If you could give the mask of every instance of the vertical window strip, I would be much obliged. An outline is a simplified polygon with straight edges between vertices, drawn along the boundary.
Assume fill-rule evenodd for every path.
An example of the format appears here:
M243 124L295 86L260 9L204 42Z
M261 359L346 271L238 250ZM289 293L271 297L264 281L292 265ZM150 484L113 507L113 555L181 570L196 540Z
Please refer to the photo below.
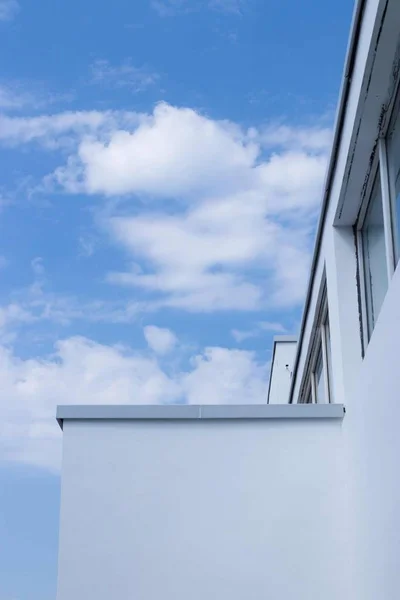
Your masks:
M379 164L381 191L383 214L385 241L387 264L388 282L392 278L396 264L394 248L394 224L392 219L393 213L389 183L388 159L387 155L386 140L380 137L378 144L379 148Z
M327 342L326 327L326 320L327 316L326 313L320 328L321 334L322 356L322 364L324 380L324 389L325 387L324 396L324 402L327 403L331 402L330 393L329 379L328 358Z
M361 291L364 296L363 309L363 319L367 334L366 339L370 340L375 325L388 288L389 281L388 268L387 244L388 240L385 223L380 172L378 168L371 190L364 205L358 226L362 251L359 255L359 263L362 267L362 282Z
M386 154L386 167L388 175L389 190L391 209L391 226L393 241L394 263L395 268L400 259L400 90L398 90L397 97L392 114L387 135L383 143L384 150Z
M332 372L329 324L329 316L327 294L326 280L323 281L323 290L320 298L313 338L312 342L308 367L299 401L301 403L329 403L333 402L332 388L333 390Z
M360 276L360 290L361 312L361 319L363 338L363 353L365 354L366 349L369 339L368 314L366 299L366 273L364 261L364 254L362 236L360 228L357 232L358 265Z
M313 369L311 373L311 393L312 403L315 404L317 403L316 382L315 375L315 370Z
M329 402L332 403L334 402L334 397L333 374L332 354L331 343L330 326L328 308L327 309L325 324L326 350L327 358L328 383L329 393Z

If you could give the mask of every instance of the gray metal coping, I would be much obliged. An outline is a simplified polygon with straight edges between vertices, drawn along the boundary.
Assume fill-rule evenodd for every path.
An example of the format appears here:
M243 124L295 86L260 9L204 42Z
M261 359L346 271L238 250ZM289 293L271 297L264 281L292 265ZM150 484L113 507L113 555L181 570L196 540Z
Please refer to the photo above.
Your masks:
M58 406L56 418L62 430L64 420L134 420L138 421L161 420L250 420L313 419L343 419L345 412L345 407L341 404L289 404L285 405L261 404L259 405L153 405L66 405Z
M274 344L279 343L297 343L298 341L298 337L294 335L275 335L273 338L273 342Z

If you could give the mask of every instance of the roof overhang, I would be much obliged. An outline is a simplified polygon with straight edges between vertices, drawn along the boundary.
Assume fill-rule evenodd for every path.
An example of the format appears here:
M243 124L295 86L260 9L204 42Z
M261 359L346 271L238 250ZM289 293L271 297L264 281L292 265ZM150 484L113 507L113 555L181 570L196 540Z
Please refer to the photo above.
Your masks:
M378 139L385 135L390 114L395 100L399 80L400 60L400 6L397 1L381 2L372 38L358 103L339 201L335 217L335 226L351 226L355 224L362 204L375 176L376 159L378 152Z

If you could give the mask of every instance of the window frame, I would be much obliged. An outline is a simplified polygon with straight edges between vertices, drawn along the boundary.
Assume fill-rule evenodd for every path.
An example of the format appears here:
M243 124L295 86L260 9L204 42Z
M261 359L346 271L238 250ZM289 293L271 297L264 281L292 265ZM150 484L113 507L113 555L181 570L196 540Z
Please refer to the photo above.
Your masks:
M386 192L388 199L390 213L389 217L391 220L391 238L393 258L393 270L395 270L397 265L400 264L400 234L397 223L400 219L400 214L397 216L396 197L395 190L390 175L390 164L389 139L392 135L395 129L396 122L398 122L399 130L400 135L400 78L397 79L397 88L394 102L390 114L386 131L384 137L380 141L380 151L382 155L382 161L385 167L386 172L385 183L387 186Z
M363 341L367 341L367 345L371 338L376 321L374 322L368 305L372 305L372 301L368 300L370 288L366 269L365 246L363 237L366 221L371 203L374 198L374 194L377 186L379 186L380 197L382 204L383 220L385 244L385 255L386 269L388 270L387 240L384 209L384 205L382 189L382 182L381 163L378 156L376 156L366 192L364 201L361 207L356 227L357 243L358 266L360 275L360 293L362 325ZM389 271L388 274L388 281L390 281Z
M396 260L395 239L396 232L394 200L390 188L390 180L387 147L387 137L393 128L389 127L384 137L378 138L378 150L376 154L366 190L364 200L361 206L356 224L356 234L357 256L360 284L360 301L362 336L363 356L374 331L376 320L373 323L368 309L367 292L368 281L365 266L365 251L363 239L363 230L378 179L379 177L379 188L382 205L386 265L388 284L388 289L396 267ZM395 117L394 111L390 119L391 125ZM396 102L395 107L400 108L400 104Z
M330 369L328 364L329 356L332 358L332 352L328 353L327 343L328 344L327 328L329 321L329 313L326 282L324 279L323 290L317 313L317 317L311 349L308 368L305 376L299 403L307 403L310 398L312 404L328 404L333 403L333 399L332 364ZM322 361L322 372L324 380L324 402L318 402L317 367L320 357Z

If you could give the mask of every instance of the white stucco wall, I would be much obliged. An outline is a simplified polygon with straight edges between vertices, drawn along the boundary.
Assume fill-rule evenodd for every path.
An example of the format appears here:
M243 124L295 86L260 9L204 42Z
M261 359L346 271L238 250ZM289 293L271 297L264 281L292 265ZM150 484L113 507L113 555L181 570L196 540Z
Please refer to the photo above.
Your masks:
M397 268L385 299L363 361L349 395L346 418L343 423L343 431L346 448L347 460L351 468L350 480L352 484L356 510L354 516L357 553L357 576L359 583L359 598L366 600L398 600L400 592L400 487L399 468L400 446L400 379L399 356L400 326L400 268Z
M334 600L350 598L348 571L351 548L347 543L348 535L345 461L342 452L342 421L324 421L279 420L275 421L212 421L204 422L65 421L62 487L58 600L127 600L203 600L207 598L238 600L253 598L296 600Z
M400 451L400 373L398 354L400 335L400 270L399 265L390 283L377 323L363 359L360 331L358 293L356 276L357 266L353 230L349 227L332 227L340 202L346 166L350 161L352 168L349 186L356 181L364 183L368 166L368 155L363 161L356 156L373 146L379 134L379 119L382 107L387 102L400 28L400 3L391 0L388 4L381 0L367 0L365 7L339 152L330 195L330 200L312 296L310 313L305 325L303 352L299 361L299 375L293 397L297 398L312 331L312 325L323 268L326 272L331 330L335 393L335 400L345 403L347 412L343 424L343 450L349 469L349 505L347 518L350 524L348 539L354 549L348 555L353 587L350 597L362 600L398 600L400 587L400 489L398 462ZM351 216L346 217L344 225L352 225L361 200L360 193L348 193L345 199L345 208ZM354 156L350 151L352 138L358 133L357 112L363 121L364 129ZM367 86L371 103L368 109L366 92L361 93L362 86ZM376 64L371 78L366 66L368 62ZM376 104L376 114L372 115L371 104ZM379 42L377 53L374 42L378 36ZM386 15L381 29L381 15Z

